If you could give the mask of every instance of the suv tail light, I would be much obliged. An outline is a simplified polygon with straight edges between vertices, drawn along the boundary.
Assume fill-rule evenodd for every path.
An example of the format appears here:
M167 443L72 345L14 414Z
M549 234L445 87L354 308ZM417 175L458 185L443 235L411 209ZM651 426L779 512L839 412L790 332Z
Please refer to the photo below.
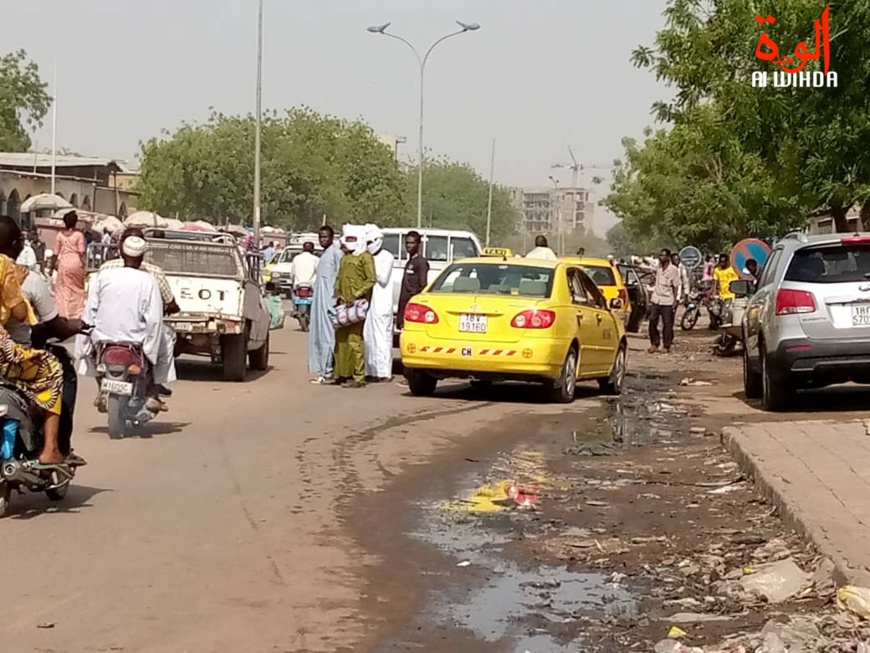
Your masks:
M437 315L431 308L415 303L409 303L406 307L404 313L404 320L407 322L429 324L436 324L440 321Z
M511 322L511 326L515 328L530 329L546 329L552 326L555 321L556 315L554 311L531 309L522 312L515 316Z
M841 244L845 245L849 245L870 244L870 235L855 235L852 236L841 238Z
M776 316L795 314L812 313L816 311L816 305L813 296L810 292L790 289L782 289L778 291L776 298Z

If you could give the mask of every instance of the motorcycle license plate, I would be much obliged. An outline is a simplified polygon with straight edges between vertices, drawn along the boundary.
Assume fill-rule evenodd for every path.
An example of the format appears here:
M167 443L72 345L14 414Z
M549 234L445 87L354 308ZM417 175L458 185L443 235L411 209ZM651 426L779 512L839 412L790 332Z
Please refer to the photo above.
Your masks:
M105 379L102 382L101 387L102 391L107 393L128 396L132 396L133 392L133 384L128 382Z
M313 300L309 299L302 299L296 298L298 299L294 299L294 305L311 305Z

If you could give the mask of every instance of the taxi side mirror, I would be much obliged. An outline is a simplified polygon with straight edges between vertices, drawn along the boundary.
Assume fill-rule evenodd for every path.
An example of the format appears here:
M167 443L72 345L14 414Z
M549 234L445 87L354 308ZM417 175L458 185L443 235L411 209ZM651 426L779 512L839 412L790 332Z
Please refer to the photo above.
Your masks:
M614 298L610 300L610 310L617 310L621 309L624 305L622 299L618 298Z

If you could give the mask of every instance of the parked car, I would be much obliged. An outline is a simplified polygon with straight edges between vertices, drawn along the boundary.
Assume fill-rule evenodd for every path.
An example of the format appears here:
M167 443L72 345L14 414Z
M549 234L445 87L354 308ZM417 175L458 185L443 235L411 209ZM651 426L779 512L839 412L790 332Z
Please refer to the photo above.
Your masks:
M402 360L411 393L420 396L433 395L439 379L460 378L486 384L505 380L543 383L553 402L573 402L577 380L596 380L604 393L621 394L626 370L627 343L623 322L613 311L621 308L622 300L617 298L607 301L601 291L579 265L569 261L547 261L516 259L477 258L459 261L447 267L429 287L409 303L404 313L405 325L400 344Z
M741 296L752 295L743 320L744 355L744 386L747 397L761 399L764 410L779 411L787 409L794 403L796 391L803 388L816 388L849 382L870 384L870 233L815 235L794 233L777 243L765 265L755 290L747 281L733 281L731 290Z
M630 315L626 325L627 332L638 333L643 322L649 311L651 293L643 281L642 270L634 266L626 264L617 264L617 268L625 284L631 308Z
M271 267L269 278L275 285L280 292L288 299L292 299L292 260L303 251L302 246L292 245L284 249L280 255L275 258L270 266ZM318 243L315 247L314 254L319 257L322 255L322 249Z

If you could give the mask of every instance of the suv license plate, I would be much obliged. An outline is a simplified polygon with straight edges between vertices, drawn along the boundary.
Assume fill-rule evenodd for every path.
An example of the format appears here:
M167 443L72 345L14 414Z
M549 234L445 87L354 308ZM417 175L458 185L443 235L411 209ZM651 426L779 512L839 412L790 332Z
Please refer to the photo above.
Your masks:
M487 333L488 319L486 315L463 314L460 316L459 329L460 332L473 333Z
M856 304L851 306L852 327L865 327L870 326L870 304Z
M126 396L132 396L133 392L133 384L128 382L105 379L102 381L101 388L103 392L104 392Z

